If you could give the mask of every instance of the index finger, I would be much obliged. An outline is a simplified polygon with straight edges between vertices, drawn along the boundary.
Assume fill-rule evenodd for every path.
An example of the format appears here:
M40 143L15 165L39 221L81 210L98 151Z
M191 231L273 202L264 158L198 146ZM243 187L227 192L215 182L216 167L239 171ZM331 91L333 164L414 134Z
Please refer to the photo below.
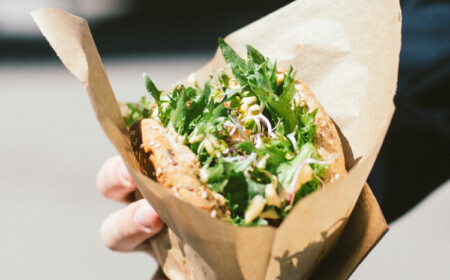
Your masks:
M108 198L116 201L127 202L131 202L130 196L137 188L132 179L127 169L125 164L120 156L116 156L111 158L105 162L99 171L97 177L97 185L99 190L104 196Z

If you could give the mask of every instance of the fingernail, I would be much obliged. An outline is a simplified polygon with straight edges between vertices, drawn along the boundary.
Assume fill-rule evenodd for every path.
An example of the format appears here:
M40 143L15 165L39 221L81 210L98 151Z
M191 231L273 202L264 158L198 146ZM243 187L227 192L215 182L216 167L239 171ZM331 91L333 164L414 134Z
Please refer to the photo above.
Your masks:
M124 162L122 160L120 163L118 172L121 180L124 185L124 186L128 187L132 187L133 185L130 175Z
M155 216L156 214L153 209L148 202L144 199L141 204L139 208L136 211L134 217L136 222L143 227L147 229L151 229L154 225Z

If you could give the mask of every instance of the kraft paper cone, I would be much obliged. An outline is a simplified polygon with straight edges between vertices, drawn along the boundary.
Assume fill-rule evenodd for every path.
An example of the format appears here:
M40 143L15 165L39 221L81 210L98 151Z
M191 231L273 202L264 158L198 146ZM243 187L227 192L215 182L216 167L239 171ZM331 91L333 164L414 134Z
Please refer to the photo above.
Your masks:
M393 98L396 88L400 46L401 14L398 1L382 0L367 1L362 5L356 5L351 1L310 1L295 2L229 35L226 40L240 55L244 55L244 44L250 44L284 68L291 66L299 70L296 76L310 87L339 129L349 171L348 176L302 199L278 228L266 227L236 227L212 218L204 212L177 198L172 193L141 173L130 146L128 132L121 117L114 95L85 20L56 9L35 10L32 15L42 32L66 66L85 86L102 127L128 165L131 174L141 192L167 224L168 229L149 240L149 247L168 276L174 279L309 279L346 279L387 230L387 226L377 203L365 181L380 148L394 111ZM215 57L196 73L201 83L212 70L226 65L217 52Z

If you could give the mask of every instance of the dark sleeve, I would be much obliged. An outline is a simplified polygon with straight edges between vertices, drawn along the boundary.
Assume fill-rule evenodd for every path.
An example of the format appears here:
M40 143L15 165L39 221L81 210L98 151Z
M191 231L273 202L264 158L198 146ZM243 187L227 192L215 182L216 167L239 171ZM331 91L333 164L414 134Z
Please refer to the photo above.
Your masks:
M450 43L450 1L402 1L403 24L402 31L402 46L399 71L398 88L394 101L396 109L392 122L377 160L368 181L374 192L388 221L392 221L410 209L434 189L450 177Z

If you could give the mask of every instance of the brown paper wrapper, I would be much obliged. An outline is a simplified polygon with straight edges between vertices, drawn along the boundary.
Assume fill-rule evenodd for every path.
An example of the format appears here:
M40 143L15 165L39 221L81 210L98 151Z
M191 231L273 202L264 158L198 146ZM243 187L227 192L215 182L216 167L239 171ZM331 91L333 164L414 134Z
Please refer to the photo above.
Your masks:
M176 279L346 279L388 229L387 225L376 201L365 181L378 153L394 111L393 98L396 88L400 46L401 14L398 1L382 0L365 1L363 6L352 1L319 1L305 0L295 2L227 36L226 40L240 55L245 56L244 45L249 43L283 67L291 65L298 70L297 77L310 87L339 129L349 172L347 177L316 192L301 200L278 228L266 227L236 227L211 218L206 213L175 197L172 193L141 173L131 148L129 137L110 84L85 20L56 9L42 9L32 13L33 18L64 64L85 86L102 127L128 165L131 174L141 192L169 227L148 242L149 247L169 278ZM215 57L196 73L200 81L206 79L211 71L224 66L224 60L216 53Z

